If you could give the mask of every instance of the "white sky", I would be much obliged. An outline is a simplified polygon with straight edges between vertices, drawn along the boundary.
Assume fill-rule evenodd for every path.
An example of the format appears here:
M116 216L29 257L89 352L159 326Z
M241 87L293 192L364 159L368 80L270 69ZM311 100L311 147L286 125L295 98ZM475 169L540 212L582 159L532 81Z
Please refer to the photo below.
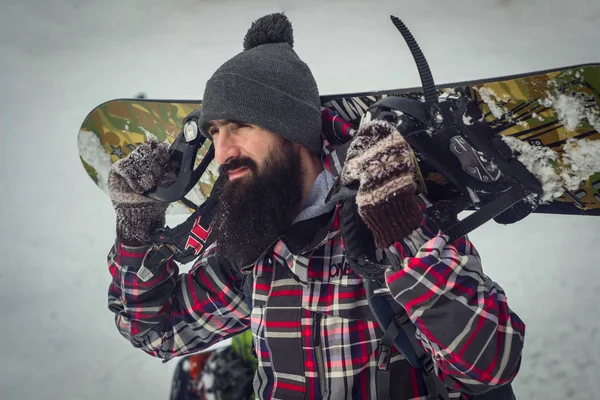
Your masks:
M599 61L600 3L594 0L454 0L326 1L174 0L169 2L154 0L31 0L21 1L1 0L0 9L0 338L3 350L0 359L0 399L89 399L122 398L167 399L174 362L165 365L131 346L118 335L106 305L106 291L110 280L105 259L114 238L114 215L110 202L86 175L77 157L76 136L81 123L91 109L103 101L145 92L152 98L200 99L207 79L222 62L241 50L243 36L253 20L269 12L286 11L294 26L297 53L311 66L323 94L419 86L418 75L405 44L389 20L389 13L402 18L412 31L426 55L438 83L475 79ZM515 385L519 399L591 399L599 394L600 312L595 296L600 290L597 247L593 237L599 234L598 218L535 215L512 227L487 224L471 236L483 257L485 271L505 288L511 305L527 323L524 363Z

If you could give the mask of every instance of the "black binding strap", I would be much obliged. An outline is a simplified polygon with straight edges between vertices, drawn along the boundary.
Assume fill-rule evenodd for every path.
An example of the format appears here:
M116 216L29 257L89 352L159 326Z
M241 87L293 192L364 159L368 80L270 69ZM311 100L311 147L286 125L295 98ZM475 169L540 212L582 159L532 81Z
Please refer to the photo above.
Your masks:
M443 230L445 234L449 236L451 242L464 236L485 223L504 212L512 206L525 198L525 193L522 188L518 186L514 186L505 193L482 207L469 216L448 228Z

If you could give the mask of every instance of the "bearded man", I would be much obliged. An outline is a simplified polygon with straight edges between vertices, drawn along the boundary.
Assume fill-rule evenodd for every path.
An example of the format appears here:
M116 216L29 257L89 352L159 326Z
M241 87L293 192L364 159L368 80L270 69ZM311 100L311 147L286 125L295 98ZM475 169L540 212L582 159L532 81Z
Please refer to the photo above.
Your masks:
M510 384L519 370L525 325L509 307L503 290L483 272L478 252L466 237L453 241L429 223L417 201L410 147L395 126L378 119L361 125L341 159L333 160L323 136L322 110L317 85L310 70L294 51L290 23L283 14L272 14L254 22L244 41L244 51L224 63L207 82L199 128L213 143L222 181L211 232L215 241L202 252L189 273L180 273L174 261L168 260L150 276L139 277L144 257L151 247L151 231L164 226L167 205L140 194L170 180L168 145L154 142L140 146L131 155L112 166L108 187L117 213L117 240L108 258L113 281L109 293L109 308L116 314L117 330L135 346L163 360L200 351L250 328L258 361L253 393L260 399L433 399L468 399ZM362 245L370 241L380 256L382 289L415 328L411 339L431 361L428 378L395 348L389 355L381 345L386 338L369 305L365 282L370 279L348 262L348 251L355 246L347 238ZM328 195L338 186L358 186L357 198L346 204ZM349 219L364 225L368 234L356 236ZM440 385L428 385L432 374Z

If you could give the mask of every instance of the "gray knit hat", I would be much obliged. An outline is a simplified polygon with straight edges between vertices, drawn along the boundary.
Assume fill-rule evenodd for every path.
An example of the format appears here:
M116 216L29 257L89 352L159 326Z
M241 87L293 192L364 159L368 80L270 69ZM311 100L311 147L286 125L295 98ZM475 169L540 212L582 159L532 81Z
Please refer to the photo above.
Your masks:
M293 33L291 24L285 15L277 13L265 16L254 22L244 38L244 50L223 64L207 82L202 102L202 115L199 121L200 128L204 135L210 138L207 132L208 122L214 120L228 120L239 121L257 125L307 148L316 155L322 152L320 99L316 82L309 68L297 55L293 49Z

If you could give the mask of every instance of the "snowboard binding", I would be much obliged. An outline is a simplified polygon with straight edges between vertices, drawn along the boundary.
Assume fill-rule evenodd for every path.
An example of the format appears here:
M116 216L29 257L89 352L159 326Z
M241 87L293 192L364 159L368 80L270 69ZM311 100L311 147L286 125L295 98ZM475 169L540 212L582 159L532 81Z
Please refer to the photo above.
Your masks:
M198 125L198 121L201 115L201 109L197 109L185 117L182 130L170 147L170 159L176 161L179 166L176 182L167 187L158 187L144 194L149 197L164 202L174 202L180 200L191 208L197 209L197 206L187 201L184 197L200 179L214 158L214 147L212 143L199 165L195 166L198 152L206 140L205 136L201 134Z
M451 238L459 238L491 219L503 224L515 223L525 217L537 207L537 197L542 194L542 185L517 159L501 137L490 128L476 104L465 96L450 95L439 98L427 61L409 30L398 18L391 16L392 21L403 36L415 60L421 78L425 101L399 97L386 97L372 105L369 110L372 118L386 120L395 125L409 143L420 165L425 165L444 176L456 189L457 196L453 199L431 203L422 195L428 213ZM458 214L466 209L476 210L473 214L461 221L457 221Z

